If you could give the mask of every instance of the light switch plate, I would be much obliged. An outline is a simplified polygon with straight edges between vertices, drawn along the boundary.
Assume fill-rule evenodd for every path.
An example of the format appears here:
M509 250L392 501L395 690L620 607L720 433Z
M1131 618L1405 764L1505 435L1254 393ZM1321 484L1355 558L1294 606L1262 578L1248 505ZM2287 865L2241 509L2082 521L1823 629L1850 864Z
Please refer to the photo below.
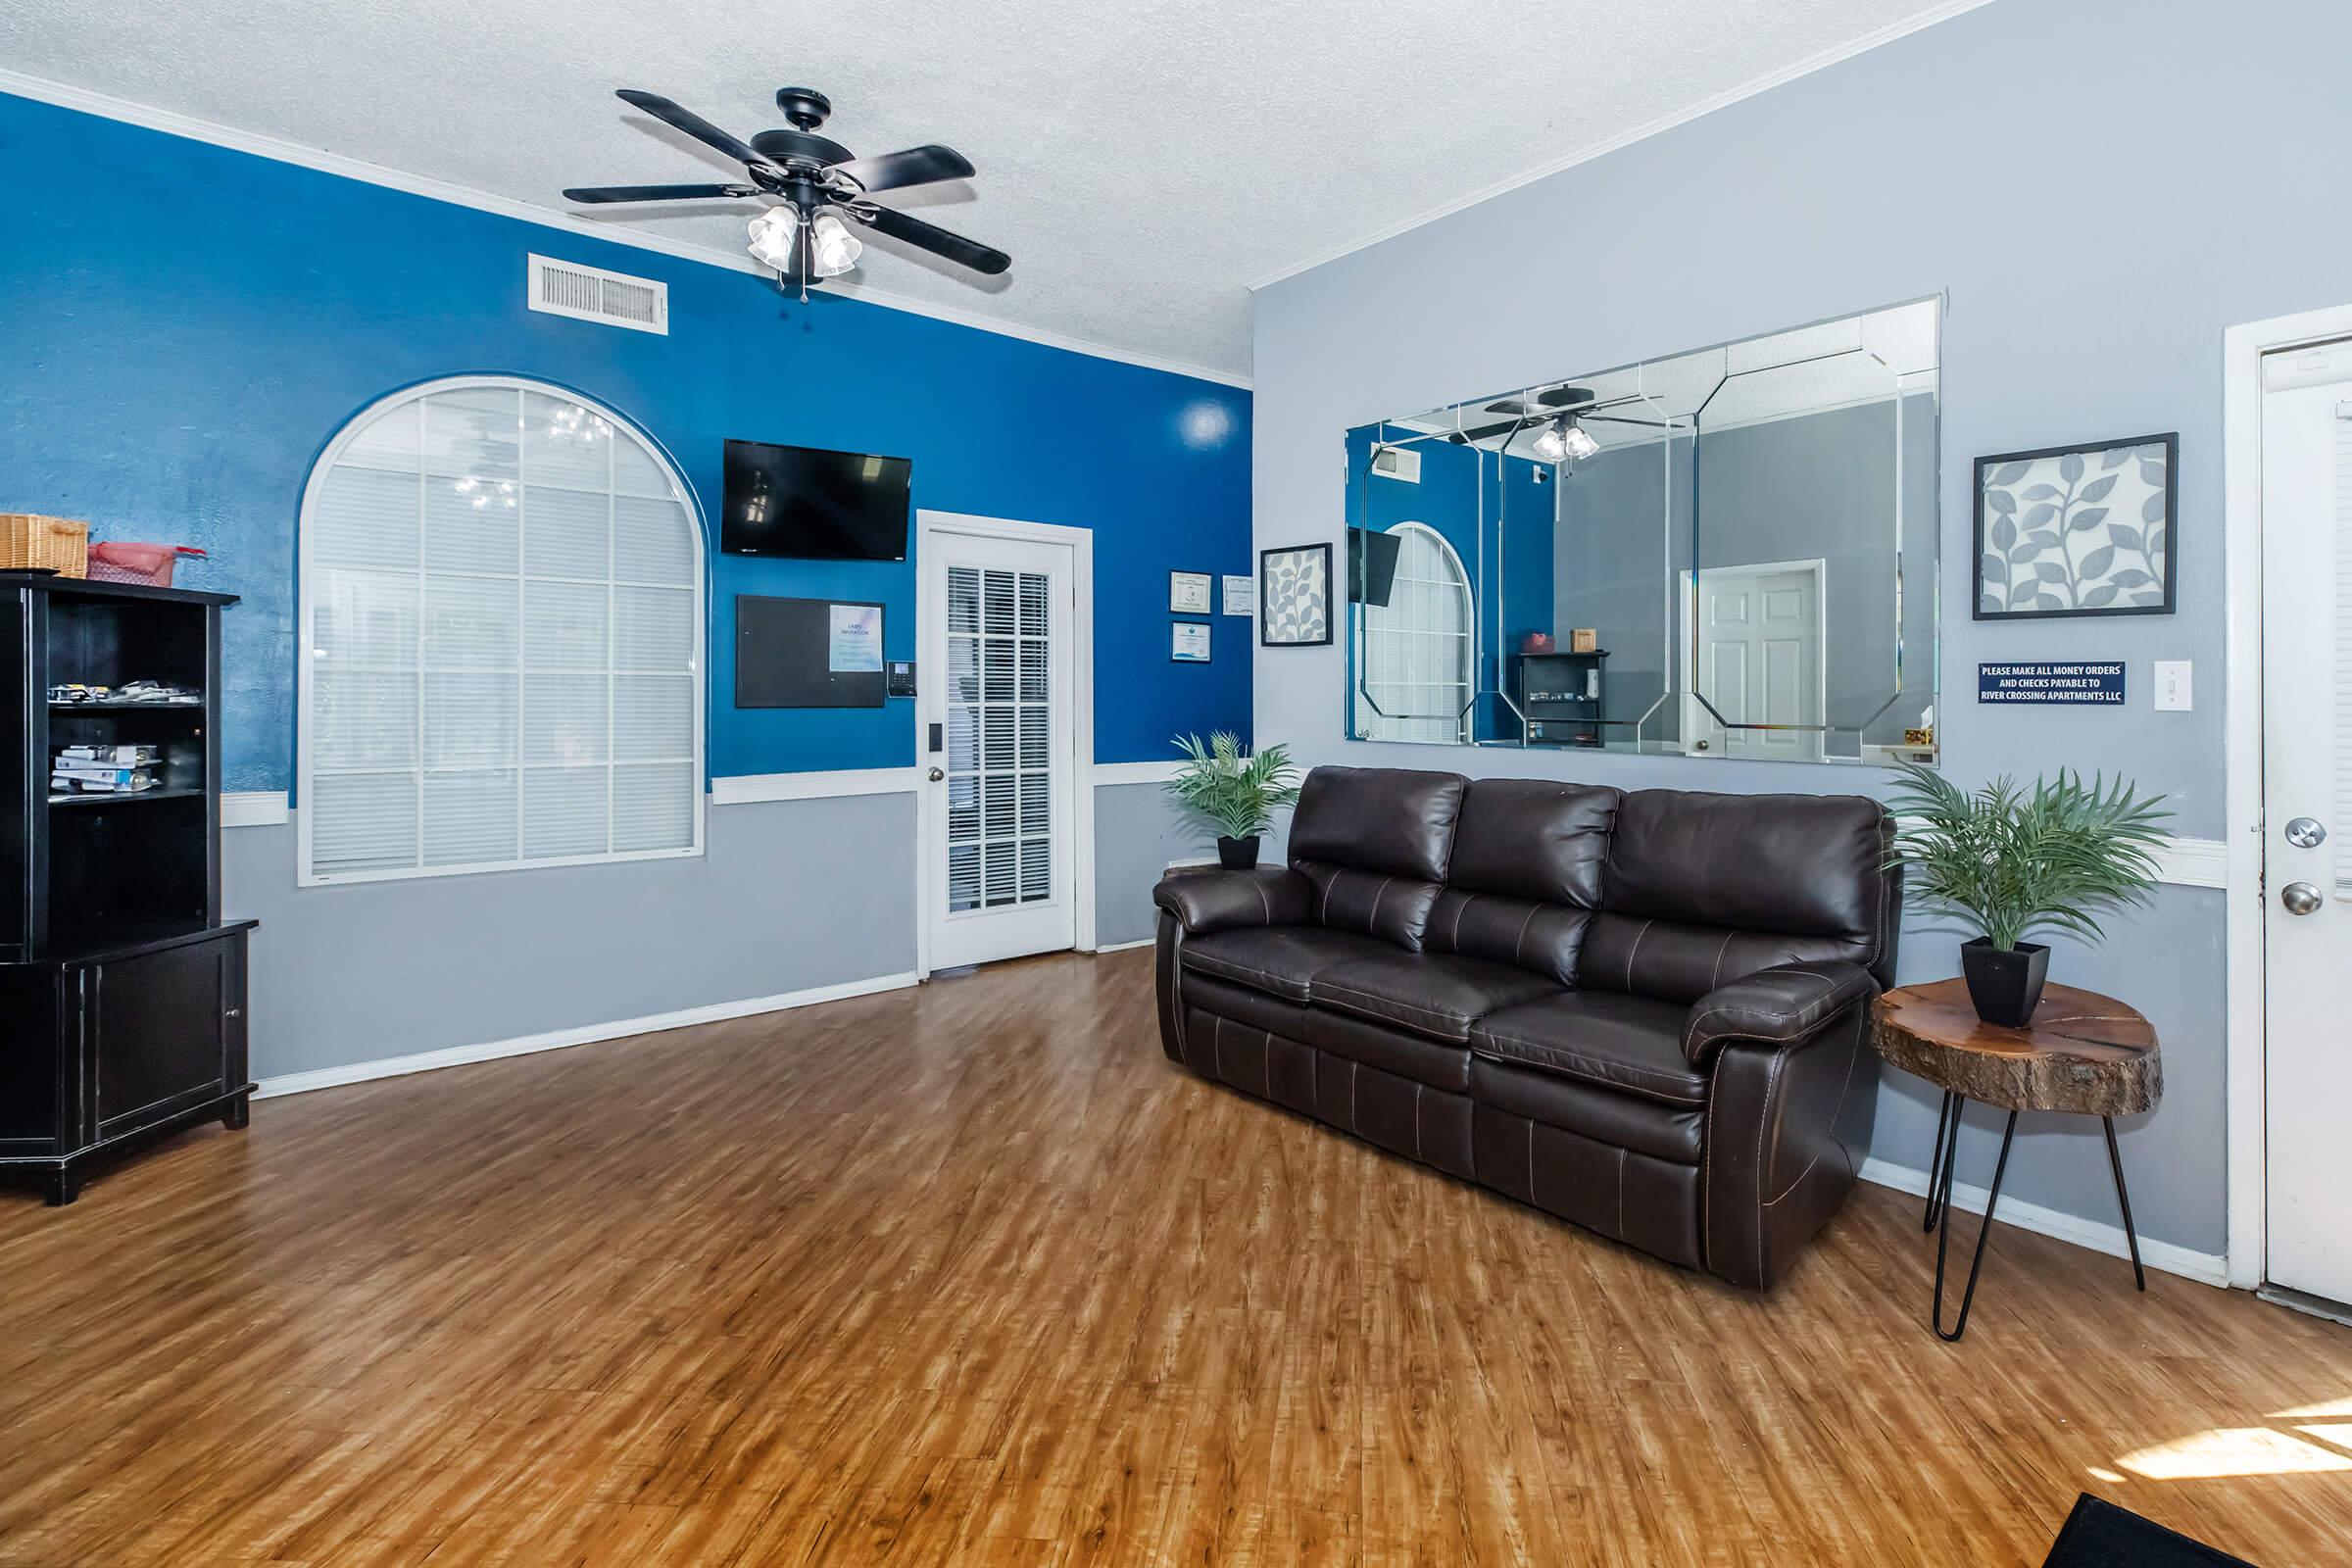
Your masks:
M2192 662L2188 661L2158 661L2153 663L2153 706L2157 711L2186 711L2192 710Z

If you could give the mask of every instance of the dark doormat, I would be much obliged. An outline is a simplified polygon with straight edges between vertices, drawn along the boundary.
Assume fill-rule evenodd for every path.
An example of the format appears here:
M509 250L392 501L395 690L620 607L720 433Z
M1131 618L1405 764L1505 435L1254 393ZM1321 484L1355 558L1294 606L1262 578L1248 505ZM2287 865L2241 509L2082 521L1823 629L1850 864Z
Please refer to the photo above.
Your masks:
M2084 1494L2080 1498L2061 1530L2042 1568L2254 1568L2250 1564L2158 1525L2134 1513Z

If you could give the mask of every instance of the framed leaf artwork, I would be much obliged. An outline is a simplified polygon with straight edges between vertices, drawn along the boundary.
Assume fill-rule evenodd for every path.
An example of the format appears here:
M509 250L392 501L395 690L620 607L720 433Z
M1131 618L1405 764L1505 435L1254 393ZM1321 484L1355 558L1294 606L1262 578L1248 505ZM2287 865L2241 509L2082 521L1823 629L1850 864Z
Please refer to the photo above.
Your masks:
M1984 457L1976 460L1975 584L1972 617L1979 620L2090 615L2170 613L2176 609L2176 534L2178 432L2083 446L2063 447Z
M1328 543L1260 551L1260 641L1263 646L1324 646L1334 642L1331 613L1332 547Z

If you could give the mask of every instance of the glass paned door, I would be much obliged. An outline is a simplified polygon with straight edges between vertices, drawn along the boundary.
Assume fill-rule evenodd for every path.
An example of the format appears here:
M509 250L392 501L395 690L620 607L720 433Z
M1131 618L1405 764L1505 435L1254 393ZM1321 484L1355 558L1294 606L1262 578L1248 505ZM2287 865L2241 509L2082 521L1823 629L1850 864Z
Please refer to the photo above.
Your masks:
M1075 766L1070 686L1071 567L1067 546L939 532L926 560L923 639L927 663L939 671L928 706L940 727L941 749L925 755L928 826L925 845L936 873L925 880L933 967L946 967L1068 947L1074 939L1069 850Z

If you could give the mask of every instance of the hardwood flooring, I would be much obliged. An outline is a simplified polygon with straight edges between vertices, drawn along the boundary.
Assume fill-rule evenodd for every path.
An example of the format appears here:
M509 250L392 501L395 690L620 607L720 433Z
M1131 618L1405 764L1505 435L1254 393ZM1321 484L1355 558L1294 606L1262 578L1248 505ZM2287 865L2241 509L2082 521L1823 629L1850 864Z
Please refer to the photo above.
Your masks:
M197 1132L94 1181L75 1207L0 1198L0 1565L916 1564L2037 1564L2079 1490L2094 1492L2271 1568L2352 1556L2352 1331L2160 1274L2135 1298L2125 1263L2011 1230L1999 1234L1966 1343L1941 1346L1924 1322L1933 1253L1913 1200L1867 1186L1777 1294L1761 1298L1659 1263L1181 1073L1155 1047L1146 952L1008 964L909 992L259 1103L249 1133Z

